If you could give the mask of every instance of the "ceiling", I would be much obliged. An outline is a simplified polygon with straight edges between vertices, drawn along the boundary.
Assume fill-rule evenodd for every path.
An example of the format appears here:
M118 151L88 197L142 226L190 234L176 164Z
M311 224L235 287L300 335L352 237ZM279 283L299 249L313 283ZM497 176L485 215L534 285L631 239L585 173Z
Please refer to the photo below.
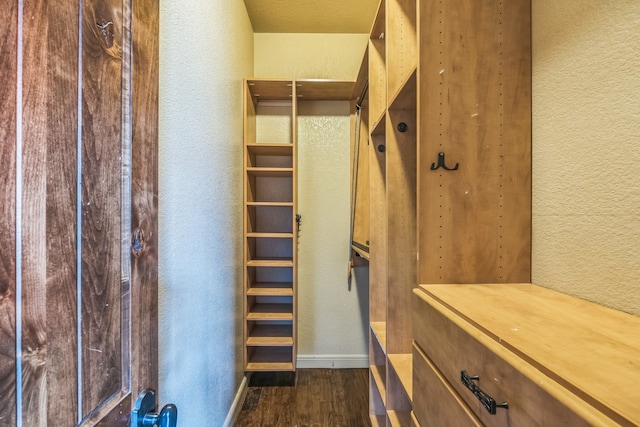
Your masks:
M255 33L369 33L377 10L379 0L244 0Z

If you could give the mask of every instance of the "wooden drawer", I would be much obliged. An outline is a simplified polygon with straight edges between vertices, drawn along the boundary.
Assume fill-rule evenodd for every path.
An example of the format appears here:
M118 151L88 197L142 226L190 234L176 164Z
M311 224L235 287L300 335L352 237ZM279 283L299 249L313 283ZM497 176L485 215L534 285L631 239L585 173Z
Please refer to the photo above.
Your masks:
M413 353L413 382L413 399L414 415L421 427L478 427L482 424L451 386L419 347L414 342Z
M619 425L576 394L560 384L551 376L526 361L516 348L508 348L499 336L491 335L490 329L483 329L460 313L443 303L424 289L416 289L413 310L413 329L416 342L450 386L485 426L552 426ZM479 378L470 382L498 404L506 402L509 409L497 408L495 414L491 414L469 388L460 381L462 371ZM425 405L429 400L443 398L433 391L433 396L421 398ZM418 404L413 404L421 424L425 424L419 413ZM419 385L414 384L414 396L421 394ZM428 377L427 369L414 363L414 370L422 369ZM495 311L494 317L509 315ZM549 347L546 352L552 356L554 349ZM546 343L542 342L538 344L544 347ZM460 298L466 297L461 293Z

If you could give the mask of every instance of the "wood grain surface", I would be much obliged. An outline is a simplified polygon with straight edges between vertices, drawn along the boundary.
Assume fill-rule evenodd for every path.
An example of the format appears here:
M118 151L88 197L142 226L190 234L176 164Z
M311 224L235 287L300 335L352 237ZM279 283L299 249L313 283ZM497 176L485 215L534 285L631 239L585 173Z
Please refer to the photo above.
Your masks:
M23 424L37 426L46 424L46 405L31 405L35 402L46 402L47 331L46 304L47 249L46 228L47 174L42 172L47 160L47 107L47 86L41 83L47 74L48 55L47 46L48 21L46 15L46 3L42 0L24 1L23 39L22 100L23 115L22 122L22 186L20 190L22 197L22 282L22 350Z
M0 32L0 80L2 84L0 91L0 242L0 420L8 426L14 426L16 422L15 367L16 278L15 241L16 187L15 177L16 155L16 103L17 81L17 60L18 2L9 0L0 7L0 21L2 25Z
M386 232L387 252L386 257L387 267L387 330L394 332L387 334L387 354L396 353L410 353L412 337L410 310L412 290L416 283L416 156L416 114L414 97L413 109L399 110L388 110L386 131L386 187L387 219ZM406 123L408 128L406 132L400 132L397 128L399 123Z
M122 76L121 72L122 50L122 3L114 0L104 1L91 0L83 3L82 44L82 263L82 396L82 415L85 416L121 388L122 372L120 290L121 180L121 134ZM105 27L104 33L99 24Z
M99 1L26 0L6 2L0 12L4 24L0 37L0 75L3 85L0 101L0 213L0 425L75 425L81 417L89 424L128 425L131 402L135 399L129 388L133 376L135 396L142 388L157 388L157 202L158 4L150 0L136 2L135 18L131 11L133 2ZM16 384L16 326L22 326L22 383ZM22 419L17 421L16 390L22 389ZM19 248L22 262L21 281L16 278L16 255ZM132 54L131 19L135 20L137 49ZM134 334L136 356L129 358L129 332ZM132 228L137 229L138 245L132 254L130 238ZM80 243L82 272L77 271L77 256ZM18 196L22 205L20 223L16 217ZM22 296L21 313L16 310L16 295ZM82 194L77 193L79 173L82 180ZM129 281L131 259L134 265L133 281ZM78 316L78 300L82 297L81 320ZM132 98L132 81L138 93ZM77 157L80 137L82 157ZM80 273L81 293L76 292ZM82 329L78 340L78 319ZM77 360L80 341L81 362ZM78 242L79 224L83 231ZM131 282L137 288L130 293Z
M498 350L509 349L508 353L517 355L519 362L513 366L529 365L546 376L546 388L552 392L558 389L570 391L566 396L553 394L564 405L570 407L593 425L612 425L612 420L621 425L640 425L640 416L637 409L640 396L637 385L640 381L640 368L636 362L640 353L640 318L632 315L528 283L521 284L453 285L421 286L419 292L432 298L456 316L480 332L481 338L490 337L489 344L499 343ZM595 421L594 412L600 412L608 417L607 422ZM520 394L533 398L533 394L525 392L521 384L516 388ZM534 404L530 409L530 414L537 411ZM450 341L454 335L450 334L445 338ZM491 369L488 363L481 369ZM548 412L554 412L550 406L546 406ZM561 425L557 423L547 423L543 425ZM581 401L577 407L572 401ZM551 413L544 415L550 419Z
M131 331L132 337L132 365L139 368L132 371L132 391L135 398L142 389L148 388L157 389L158 380L157 333L158 307L157 303L158 281L157 261L158 253L158 233L157 226L158 204L158 86L159 28L159 3L154 0L135 0L133 7L133 20L132 109L133 132L132 139L132 193L131 226L133 234L139 229L139 235L144 237L140 252L134 251L132 255L131 289L132 295Z
M368 374L367 369L298 369L295 384L277 382L279 373L269 374L262 373L253 375L271 375L272 381L257 382L255 386L250 384L243 406L234 426L239 427L261 426L265 427L294 426L359 427L370 426L368 410L368 396L367 392Z
M77 234L76 230L78 109L78 34L79 30L78 1L47 0L45 14L49 22L46 40L40 40L47 48L46 111L46 218L41 219L46 222L46 314L47 366L46 370L47 406L39 408L39 412L46 412L47 425L71 425L77 422L78 405L77 378L77 300L76 295L77 273L76 264Z
M422 130L420 147L419 242L420 263L418 280L422 283L467 283L528 281L530 277L530 84L530 61L529 2L497 2L483 0L471 3L429 1L421 4L421 71L420 96ZM448 167L460 164L457 171L428 170L442 152Z

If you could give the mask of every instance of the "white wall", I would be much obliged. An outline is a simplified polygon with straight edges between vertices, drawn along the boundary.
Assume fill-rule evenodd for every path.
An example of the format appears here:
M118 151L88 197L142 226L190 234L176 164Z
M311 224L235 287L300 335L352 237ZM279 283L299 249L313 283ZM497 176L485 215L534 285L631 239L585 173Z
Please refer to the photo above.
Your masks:
M254 58L255 66L255 77L278 78L354 80L357 76L368 40L369 34L320 34L256 33L254 38L255 48Z
M532 279L535 283L640 316L640 145L640 3L636 0L606 0L600 1L570 0L535 0L532 10L533 60L533 212Z
M159 312L160 404L171 402L178 405L180 426L222 426L242 380L242 250L242 78L253 74L253 32L242 0L163 0L160 4L160 95L159 128L160 132L159 205Z
M298 205L302 220L298 249L298 367L368 367L368 271L366 267L356 267L350 283L348 276L350 211L350 114L348 102L315 102L299 102L298 136ZM308 78L356 80L368 38L368 34L273 34L255 33L255 77L303 79Z
M357 268L358 273L348 280L348 263L350 255L350 107L348 101L326 102L311 102L299 102L298 133L298 209L303 218L298 243L298 367L368 367L368 283L367 268Z

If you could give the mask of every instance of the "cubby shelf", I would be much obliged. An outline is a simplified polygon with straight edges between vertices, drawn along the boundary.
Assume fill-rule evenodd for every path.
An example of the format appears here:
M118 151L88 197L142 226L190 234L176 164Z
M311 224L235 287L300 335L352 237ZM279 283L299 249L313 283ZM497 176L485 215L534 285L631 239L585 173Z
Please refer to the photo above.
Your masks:
M287 282L262 283L252 283L246 291L246 296L293 296L293 283Z
M293 173L293 168L279 168L257 167L253 167L251 168L247 168L247 172L249 175L261 177L291 177Z
M373 335L377 342L381 346L382 351L386 353L386 322L371 322L370 325Z
M257 303L248 309L247 320L293 320L292 308L292 304L276 303Z
M387 412L388 421L390 426L395 427L400 427L407 426L411 425L411 410L403 411L396 411L392 410Z
M293 346L246 346L247 357L246 370L249 371L291 371L295 369L293 354Z
M403 353L404 354L389 354L388 359L392 368L399 379L402 387L409 400L412 400L412 390L413 386L412 371L412 365L413 357L411 353L407 354Z

